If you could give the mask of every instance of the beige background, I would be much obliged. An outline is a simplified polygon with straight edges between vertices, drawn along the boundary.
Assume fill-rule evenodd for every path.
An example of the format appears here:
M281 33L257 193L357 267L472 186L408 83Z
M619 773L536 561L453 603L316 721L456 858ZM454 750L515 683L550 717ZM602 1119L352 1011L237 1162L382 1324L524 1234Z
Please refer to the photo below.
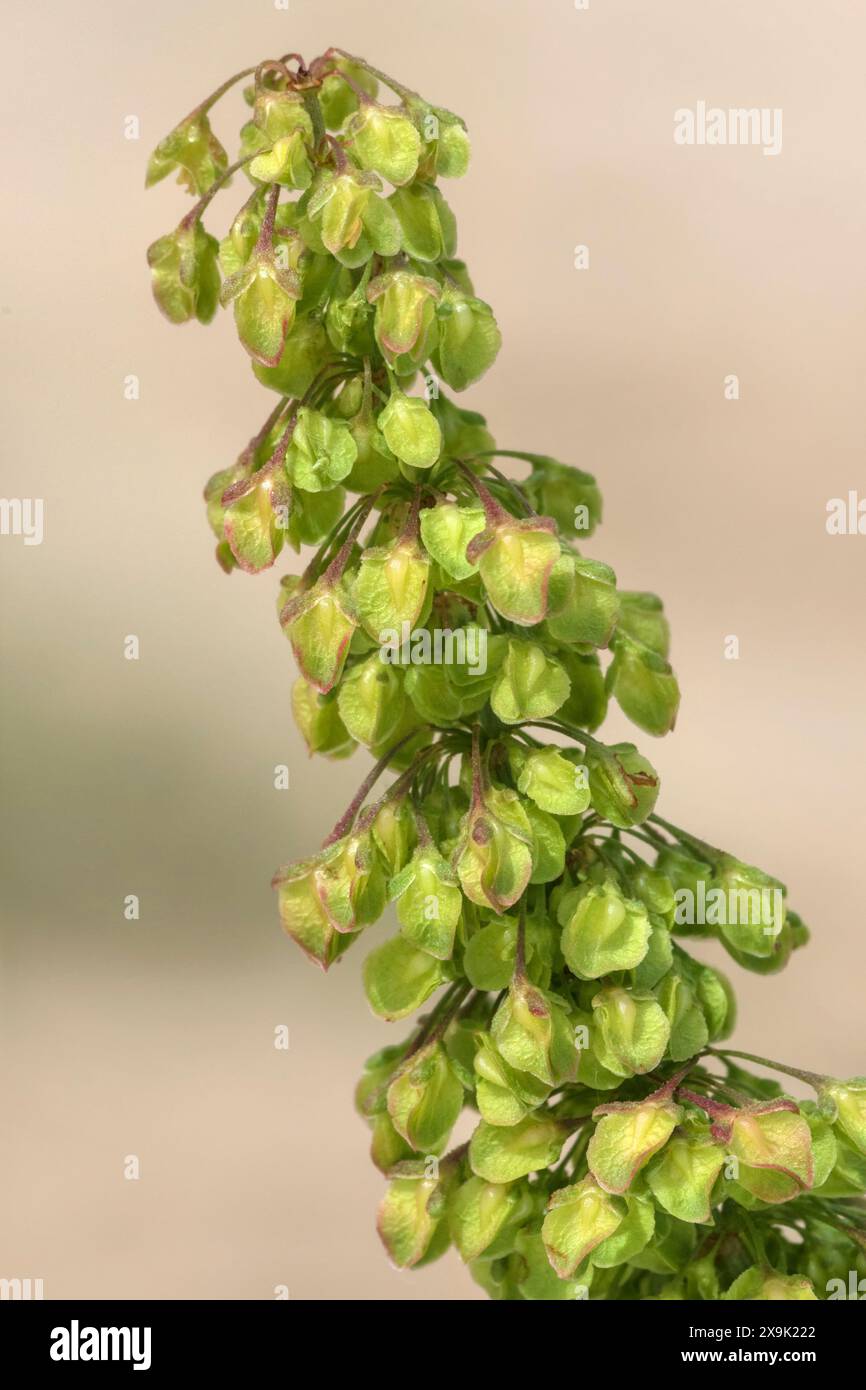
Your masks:
M2 221L2 381L7 417L1 495L45 498L45 544L0 537L3 590L3 1218L1 1275L43 1277L46 1296L269 1298L280 1283L297 1299L470 1298L477 1292L453 1256L414 1276L389 1269L372 1226L382 1182L366 1160L367 1135L350 1104L360 1060L392 1035L367 1010L358 981L363 947L325 980L280 935L268 882L274 866L313 847L333 823L367 764L307 763L288 713L292 660L274 619L275 576L225 578L214 564L199 491L210 472L228 463L269 408L226 321L171 330L152 307L143 252L188 206L171 182L143 195L144 159L160 135L230 71L289 49L353 48L468 120L475 146L470 177L447 188L479 291L495 306L506 340L496 368L468 399L488 413L500 444L548 451L598 472L608 510L591 552L613 564L624 586L655 588L668 602L685 702L676 736L649 749L664 778L662 811L786 878L815 939L782 976L764 981L733 970L742 1002L739 1043L840 1073L866 1070L862 1017L863 585L866 537L827 537L825 501L866 485L863 464L863 10L849 0L595 1L582 13L569 0L385 3L219 0L24 5L4 6L5 215ZM674 109L707 103L783 108L783 153L770 159L754 148L677 148L672 139ZM243 112L233 96L215 123L230 138ZM207 221L221 235L234 204L228 194ZM273 790L273 765L290 763L292 790ZM141 921L124 921L123 897L140 894ZM723 399L725 374L739 374L741 400ZM590 246L590 271L572 268L576 243ZM141 660L122 659L127 633L140 636ZM289 1025L291 1051L274 1051L276 1025ZM141 400L124 400L126 374L140 376ZM142 140L124 140L124 118L140 117ZM739 636L740 660L723 659L726 635ZM123 1180L128 1154L141 1161L140 1181Z

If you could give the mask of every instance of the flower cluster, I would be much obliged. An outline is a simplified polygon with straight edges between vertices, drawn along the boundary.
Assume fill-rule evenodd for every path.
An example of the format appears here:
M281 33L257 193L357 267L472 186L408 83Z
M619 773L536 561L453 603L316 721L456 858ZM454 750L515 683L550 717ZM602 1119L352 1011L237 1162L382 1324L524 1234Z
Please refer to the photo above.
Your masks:
M438 181L465 173L470 145L462 120L338 49L306 64L295 55L241 73L193 111L155 150L147 181L175 172L199 202L148 254L156 301L171 322L207 321L228 305L254 374L279 400L236 461L213 476L204 493L222 567L254 573L272 566L282 549L313 548L303 572L280 580L277 614L299 668L291 703L309 752L342 759L363 744L375 764L320 851L281 868L274 878L284 930L325 970L393 905L398 930L366 955L363 980L371 1008L385 1021L401 1020L428 1006L406 1039L367 1061L356 1101L372 1132L372 1159L389 1181L378 1225L391 1259L402 1268L431 1261L452 1244L492 1298L811 1299L866 1262L861 1196L866 1184L866 1080L843 1082L793 1070L816 1089L816 1101L797 1103L721 1046L734 1025L734 997L726 977L685 950L688 937L716 936L739 967L776 972L808 935L781 883L658 816L659 775L633 742L606 744L595 736L612 698L642 733L658 737L672 730L680 701L662 603L652 594L620 589L611 567L583 552L603 513L595 478L544 455L497 448L482 417L451 400L491 367L501 343L496 321L457 254L455 220ZM211 131L208 112L219 95L249 76L247 120L234 164ZM221 242L203 230L202 215L235 174L252 188ZM527 464L522 483L499 472L497 456ZM451 1145L464 1111L474 1118L470 1139Z

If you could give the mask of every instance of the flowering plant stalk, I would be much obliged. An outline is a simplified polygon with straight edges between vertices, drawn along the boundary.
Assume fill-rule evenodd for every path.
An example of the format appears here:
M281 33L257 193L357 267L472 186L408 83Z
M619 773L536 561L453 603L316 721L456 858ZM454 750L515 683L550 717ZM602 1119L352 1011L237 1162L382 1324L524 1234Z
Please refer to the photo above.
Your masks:
M278 616L299 668L291 702L308 750L337 760L366 747L375 764L319 852L281 867L274 878L284 930L325 971L393 904L399 930L366 956L363 984L375 1014L391 1022L424 1010L405 1039L366 1061L356 1105L371 1128L371 1158L389 1181L377 1224L390 1258L400 1267L428 1264L452 1245L490 1296L499 1299L816 1299L866 1272L866 1078L841 1081L726 1048L735 1008L728 978L687 951L690 939L717 937L737 966L763 975L780 970L809 935L779 881L656 814L659 775L633 742L605 743L596 736L611 698L647 736L672 730L680 700L662 604L653 594L619 589L611 567L583 552L603 512L595 478L542 454L498 448L483 418L452 400L491 367L501 343L495 318L457 254L455 219L438 182L466 172L470 146L463 121L339 48L307 64L295 53L237 74L191 112L158 146L148 165L148 184L176 171L197 203L148 253L157 304L172 322L207 321L229 305L253 373L277 400L236 460L213 476L204 491L221 567L255 574L272 566L283 549L313 548L303 571L280 579ZM241 81L250 110L233 164L209 126L215 100ZM247 194L221 242L204 229L214 195L239 176ZM787 1075L809 1083L816 1099L797 1102L782 1090ZM464 1109L475 1119L469 1140L453 1146L450 1135ZM493 461L505 457L529 465L522 483L506 477Z

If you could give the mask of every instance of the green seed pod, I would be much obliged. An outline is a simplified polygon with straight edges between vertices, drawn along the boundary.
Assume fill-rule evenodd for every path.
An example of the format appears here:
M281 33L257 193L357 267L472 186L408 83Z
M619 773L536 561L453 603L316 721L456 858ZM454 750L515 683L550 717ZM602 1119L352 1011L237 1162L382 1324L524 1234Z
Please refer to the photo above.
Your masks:
M254 100L253 121L266 137L269 145L297 133L312 143L314 136L312 119L299 92L269 87L265 85L257 85Z
M495 441L486 427L486 420L480 413L457 407L442 390L431 402L431 409L438 421L443 435L443 449L446 454L460 458L470 458L477 454L495 449Z
M345 125L344 134L353 158L362 169L375 172L393 184L400 185L408 183L415 175L421 150L420 135L409 118L401 109L381 106L371 100L363 100L357 112L350 117Z
M223 147L213 134L206 113L200 112L192 115L175 127L157 146L148 162L145 186L149 188L177 169L178 181L191 194L198 196L205 194L228 167L228 157Z
M488 1038L485 1036L479 1040L474 1062L475 1084L475 1099L482 1119L490 1125L504 1127L514 1126L545 1101L550 1093L550 1087L531 1074L517 1071L506 1063Z
M294 718L311 755L319 753L335 759L348 756L357 745L344 725L335 699L321 696L302 676L295 681L292 690L292 709Z
M393 270L377 277L368 284L366 293L369 303L375 305L374 333L379 349L389 365L402 373L420 366L429 356L436 339L436 323L435 306L442 292L436 281L406 270Z
M527 721L545 719L559 709L567 698L570 688L568 677L563 667L554 659L548 656L541 645L519 639L508 639L506 653L491 693L490 702L492 710L503 723L519 724Z
M462 177L467 171L470 158L470 141L464 125L458 118L448 120L440 120L438 133L435 143L435 173L443 177Z
M325 126L331 130L339 130L351 114L357 110L358 100L352 88L339 76L333 72L324 79L317 94ZM371 97L375 97L378 89L378 81L359 65L343 58L329 59L329 67L347 75L355 87L359 87Z
M350 736L370 748L392 739L403 715L405 702L400 673L395 667L381 663L377 652L350 670L341 681L337 701L340 716Z
M395 1165L414 1158L415 1152L396 1130L389 1116L385 1113L375 1115L371 1121L371 1129L370 1158L375 1167L387 1177Z
M448 575L459 581L467 579L477 572L477 566L466 560L466 550L471 540L485 528L484 511L479 507L467 507L446 501L420 511L420 527L422 540L427 551Z
M470 296L455 288L446 288L436 308L436 314L439 324L439 334L434 363L438 373L452 389L462 391L482 376L494 362L501 346L501 334L490 306L474 296Z
M398 1071L388 1088L387 1097L388 1112L395 1129L416 1152L438 1156L443 1151L463 1105L463 1088L441 1043L432 1042L413 1054Z
M487 594L496 611L510 621L523 626L530 626L542 621L547 610L549 579L560 549L553 522L548 518L515 519L504 513L468 543L466 559L478 567Z
M683 1061L703 1051L709 1040L708 1028L696 991L685 975L674 968L665 977L654 992L670 1024L670 1037L666 1055L673 1061Z
M558 749L547 747L531 752L523 761L517 779L518 790L529 797L542 811L559 816L573 816L582 814L590 804L589 788L585 765L572 760Z
M533 837L532 854L532 871L529 883L534 885L550 883L560 878L564 870L566 845L564 836L559 824L554 817L541 810L532 801L527 801L524 806Z
M448 960L453 952L455 933L461 914L463 900L457 875L432 842L417 848L411 860L389 885L389 898L397 904L397 914L403 936L420 949L439 959Z
M225 509L223 522L225 539L238 566L247 573L257 573L271 566L282 548L286 534L286 521L290 509L291 493L284 469L278 463L274 468L267 467L228 488L221 498Z
M651 933L647 951L641 962L631 972L631 983L634 988L642 992L653 990L671 968L673 961L673 947L670 933L661 918L650 912Z
M394 211L386 201L377 195L382 186L376 175L347 171L338 173L324 169L314 180L302 204L309 228L303 222L298 226L303 234L317 231L322 245L316 249L329 252L344 264L354 267L364 264L375 253L385 256L396 255L400 248L400 227Z
M439 960L414 946L400 935L387 941L372 952L365 960L363 970L365 992L371 1007L378 1016L388 1021L402 1018L418 1009L431 994L450 977L447 966Z
M635 642L618 630L614 643L614 657L605 676L608 692L617 700L626 715L644 731L657 736L663 735L673 730L679 705L680 694L676 678L668 662L649 648Z
M594 1049L600 1061L609 1070L625 1077L652 1071L665 1056L670 1036L670 1024L662 1008L653 995L627 991L623 988L611 986L599 992L592 1000L594 1025L599 1030Z
M243 205L236 216L228 233L219 243L219 263L224 276L231 276L244 268L257 242L260 232L265 209L265 190L262 189Z
M819 1091L819 1099L836 1125L862 1154L866 1154L866 1078L856 1077L847 1081L827 1080Z
M220 277L217 259L218 245L215 239L207 234L198 220L188 226L182 222L174 232L157 240L148 248L147 257L152 274L152 291L157 305L170 322L178 324L196 318L203 323L209 323L215 314L220 294Z
M287 469L295 486L309 492L317 492L335 487L349 475L357 454L356 446L348 426L341 421L332 419L308 407L300 407L286 458Z
M396 458L390 449L372 413L363 408L349 422L349 428L357 450L356 460L346 481L348 487L360 493L369 493L399 477L399 466Z
M398 1178L391 1182L379 1208L377 1220L377 1230L390 1259L397 1268L411 1268L422 1262L435 1246L441 1218L430 1210L439 1189L439 1179L420 1177Z
M711 1221L711 1194L726 1157L724 1147L713 1142L708 1133L695 1138L685 1135L672 1137L658 1156L646 1168L646 1182L656 1202L671 1215L679 1220L692 1223L706 1223Z
M809 1280L800 1274L785 1275L769 1267L755 1265L743 1272L721 1296L723 1301L816 1301L817 1297Z
M451 1197L448 1208L448 1219L451 1238L463 1262L475 1260L498 1241L498 1237L520 1214L526 1204L525 1192L516 1184L489 1183L473 1175L458 1187Z
M430 569L429 558L413 535L406 533L391 544L365 549L352 591L353 601L363 628L372 639L378 642L387 642L390 634L395 645L406 622L412 630L422 611L427 593Z
M604 564L562 552L550 576L549 611L546 626L553 640L605 648L610 641L619 615L620 603L614 571Z
M370 827L372 837L380 853L389 877L398 874L408 862L417 843L416 818L414 810L406 795L387 796L380 805Z
M618 635L622 633L639 645L648 648L662 658L668 657L670 645L670 630L661 599L651 593L628 591L620 591L621 608L618 626Z
M547 456L526 453L525 457L533 466L533 472L524 484L524 490L538 511L554 519L564 537L569 538L576 533L581 540L590 536L602 519L602 498L595 477L572 466L564 465Z
M644 822L654 809L659 790L659 778L651 764L629 742L608 746L604 753L590 751L587 756L591 802L597 813L619 829L626 829Z
M301 397L306 393L320 367L322 358L327 352L327 336L320 322L305 316L294 319L277 364L271 367L263 366L257 359L252 361L253 374L259 382L282 395Z
M362 1117L370 1118L377 1114L387 1113L387 1089L393 1077L406 1056L408 1048L406 1042L380 1049L365 1061L362 1074L355 1088L354 1101L356 1110Z
M712 886L718 893L718 898L711 892L708 896L707 921L715 922L711 907L721 907L720 935L727 946L748 957L771 958L785 926L784 885L757 868L743 863L732 856L723 854L714 867Z
M313 171L308 143L303 134L298 130L275 141L271 148L257 155L248 165L248 172L251 178L264 184L277 183L286 188L304 190L312 183Z
M437 461L440 455L442 442L440 429L436 419L422 399L405 395L401 390L394 388L387 404L378 416L378 424L388 446L395 456L404 463L415 468L431 468Z
M514 973L518 924L516 918L500 917L480 927L472 936L467 944L464 956L463 966L467 977L475 989L486 991L499 991L508 987Z
M550 1196L542 1229L542 1236L549 1260L557 1275L563 1279L571 1277L584 1263L622 1224L626 1210L625 1200L611 1196L602 1190L590 1174L577 1183L559 1189Z
M400 223L403 250L414 260L424 262L436 262L454 255L456 250L456 219L438 189L432 184L415 184L396 189L388 200Z
M336 487L324 492L313 493L297 488L291 494L287 535L288 542L297 553L303 545L317 545L328 536L343 513L345 506L345 490L341 487Z
M567 965L574 975L583 980L596 979L616 971L634 969L647 955L651 932L650 918L645 905L637 899L627 898L614 878L609 875L602 884L588 883L564 895L559 904L557 916L562 929L561 948Z
M281 868L274 877L273 885L278 891L280 913L284 928L309 956L325 969L346 949L361 928L380 917L385 901L384 875L376 852L367 834L352 832L313 857Z
M488 1182L499 1183L511 1182L556 1162L568 1132L568 1126L550 1116L530 1115L511 1127L493 1126L482 1120L474 1131L469 1148L469 1162L474 1174Z
M266 367L274 367L279 364L287 337L294 321L296 302L301 298L301 282L294 268L282 268L276 262L272 249L253 252L244 268L224 282L220 296L223 305L233 302L236 327L240 341L252 358ZM300 256L303 248L298 240L293 247L293 255Z
M588 1146L587 1159L590 1170L603 1190L613 1194L622 1194L628 1189L638 1172L666 1145L683 1114L682 1108L674 1103L668 1095L661 1093L640 1102L615 1102L598 1108L592 1113L598 1122Z
M532 831L524 809L517 794L509 789L490 787L474 803L461 822L460 835L453 861L464 893L472 902L500 913L517 901L526 887L532 871Z
M669 877L659 869L643 864L628 876L633 895L642 900L649 911L663 917L668 924L672 924L675 905L674 887Z
M772 1204L788 1200L813 1186L814 1166L810 1128L805 1118L791 1100L780 1099L768 1102L754 1102L739 1109L729 1108L721 1115L714 1115L712 1133L739 1162L738 1183L762 1201Z
M574 1036L567 1012L556 1000L535 987L522 975L513 980L507 994L494 1015L490 1032L493 1043L508 1065L521 1072L528 1072L549 1086L558 1085L573 1078L576 1065L576 1054Z
M348 652L349 643L357 626L341 582L328 580L327 574L308 590L300 591L286 603L280 614L280 623L291 643L295 657L302 674L321 694L326 694L339 682Z
M570 681L570 695L559 711L559 718L579 728L592 732L603 722L607 709L607 697L604 684L604 678L598 657L595 653L582 654L565 646L559 646L556 653L558 661L565 669Z

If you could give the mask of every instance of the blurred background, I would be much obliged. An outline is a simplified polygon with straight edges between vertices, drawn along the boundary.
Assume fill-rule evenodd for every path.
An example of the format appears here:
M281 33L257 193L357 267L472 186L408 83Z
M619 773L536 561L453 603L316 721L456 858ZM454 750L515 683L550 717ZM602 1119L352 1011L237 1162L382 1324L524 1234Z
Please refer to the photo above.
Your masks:
M846 0L732 0L723 7L678 0L544 1L384 0L200 0L26 5L4 6L2 117L6 138L0 342L5 419L1 496L44 498L44 543L0 536L2 677L3 1039L2 1276L43 1278L45 1297L272 1298L279 1285L296 1299L465 1299L481 1296L453 1254L414 1275L389 1268L373 1224L383 1181L367 1160L367 1130L352 1110L352 1088L365 1055L402 1034L371 1017L360 986L361 944L325 979L281 934L269 882L274 867L315 847L342 811L369 762L309 762L289 715L293 661L273 615L278 574L225 576L216 566L200 493L207 476L232 460L269 409L227 318L171 329L152 305L144 249L190 206L171 179L144 196L145 158L164 133L226 75L268 56L345 46L466 118L474 144L469 177L445 186L478 292L494 305L505 339L496 368L462 400L486 413L499 444L548 452L598 474L606 518L588 550L613 565L623 586L660 592L670 615L684 705L673 738L641 741L663 777L661 812L783 878L814 939L775 979L730 971L740 998L739 1046L840 1075L866 1071L862 1001L865 954L859 892L863 832L864 536L826 534L826 501L865 486L862 421L864 238L862 63L866 16ZM775 158L754 147L677 147L672 136L675 109L707 105L782 108L783 149ZM216 109L214 127L228 146L246 115L238 90ZM241 195L240 186L215 202L206 224L221 236ZM289 764L290 790L274 790L277 763ZM576 246L589 247L589 269L575 270ZM139 638L139 660L124 659L127 636ZM139 920L123 915L129 894L140 898ZM724 397L729 374L739 377L739 400ZM289 1028L288 1051L273 1046L279 1025ZM739 659L725 659L727 637L739 638Z

